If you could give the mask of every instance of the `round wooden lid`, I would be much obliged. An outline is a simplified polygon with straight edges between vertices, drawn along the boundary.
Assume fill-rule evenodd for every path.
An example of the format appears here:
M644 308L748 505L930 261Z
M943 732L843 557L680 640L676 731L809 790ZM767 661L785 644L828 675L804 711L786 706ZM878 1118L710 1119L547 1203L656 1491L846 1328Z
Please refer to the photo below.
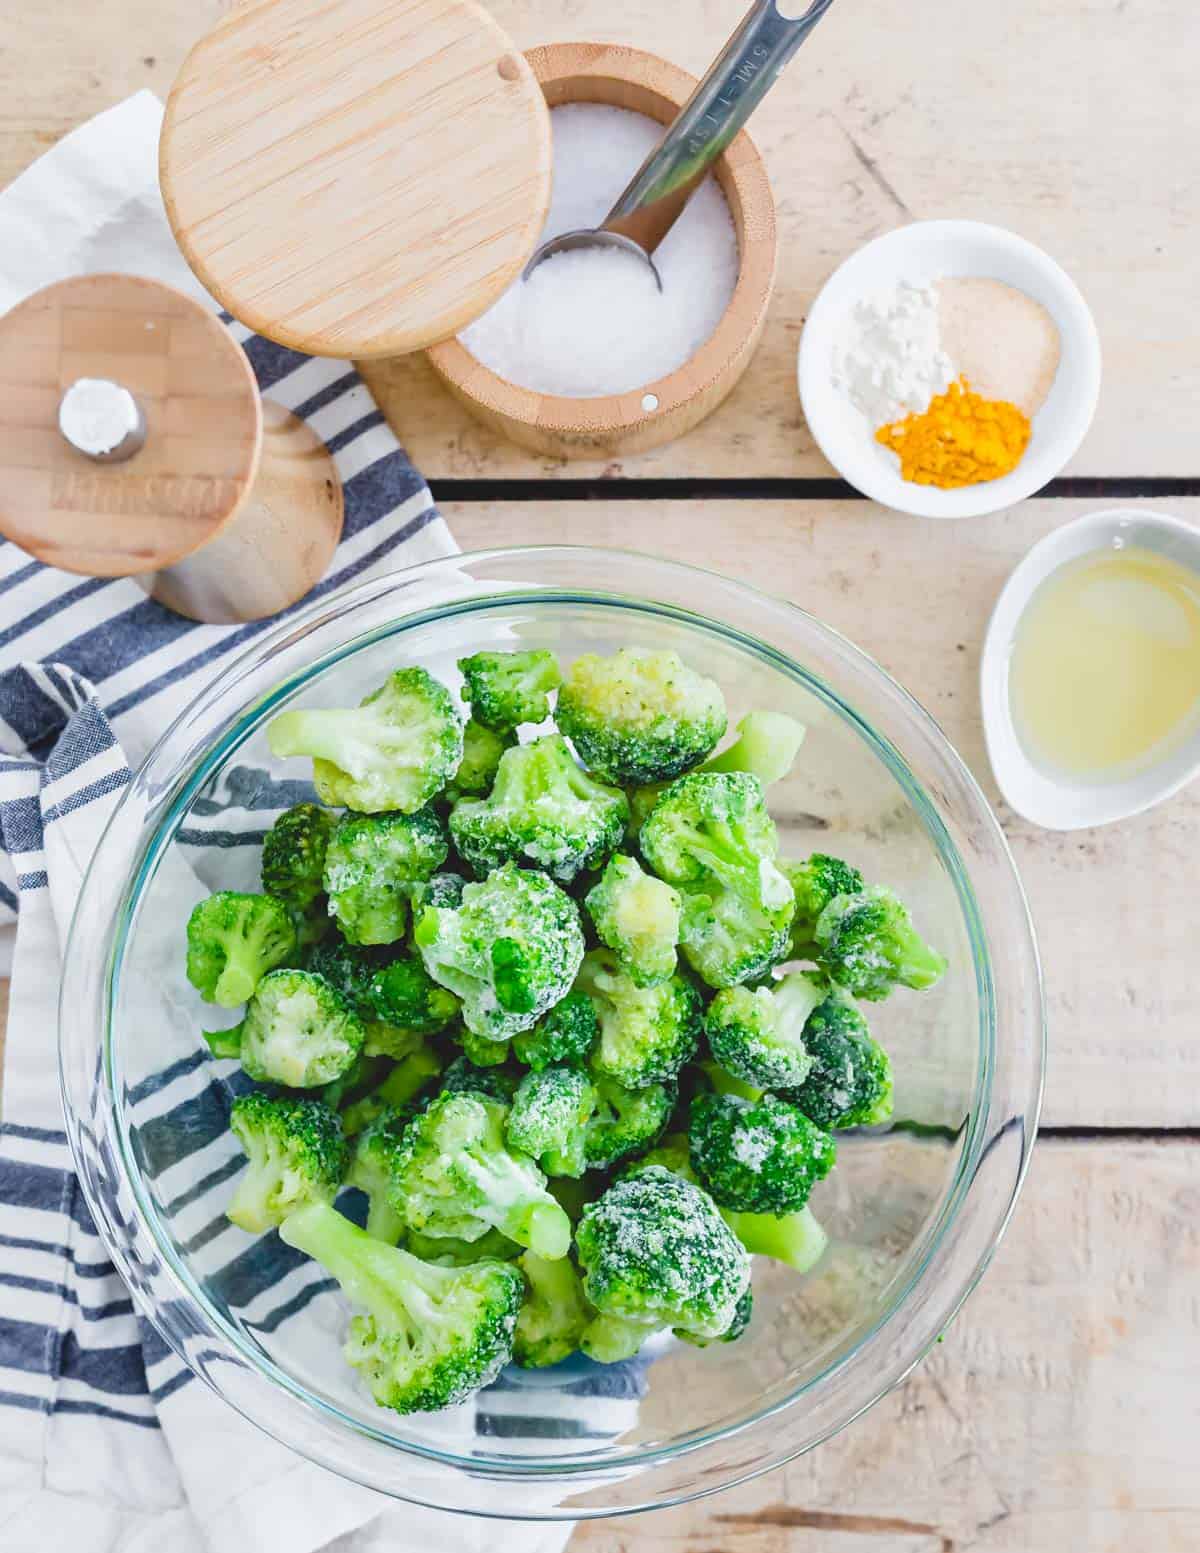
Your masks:
M169 97L160 145L160 175L164 201L176 238L197 276L226 309L258 333L305 353L360 359L408 353L452 335L486 310L517 276L537 242L549 204L551 153L548 109L530 66L476 0L259 0L232 13L191 51Z
M166 285L133 276L98 274L61 281L29 297L0 319L0 532L42 562L89 576L116 577L158 571L198 549L229 521L241 506L253 482L262 439L262 410L255 379L245 354L210 309ZM80 379L108 379L131 392L145 420L146 444L124 463L97 463L70 445L59 428L59 410L64 392Z

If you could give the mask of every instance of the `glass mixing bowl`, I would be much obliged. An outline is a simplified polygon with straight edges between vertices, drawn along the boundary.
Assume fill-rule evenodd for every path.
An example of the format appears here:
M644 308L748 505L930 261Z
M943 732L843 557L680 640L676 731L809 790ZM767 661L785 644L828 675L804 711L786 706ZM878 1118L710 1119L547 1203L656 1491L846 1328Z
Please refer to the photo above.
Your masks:
M244 1415L310 1459L395 1497L458 1511L536 1518L581 1518L659 1506L717 1490L784 1462L830 1436L898 1383L938 1337L987 1265L1012 1209L1033 1143L1044 1059L1039 965L1026 904L1000 829L977 785L928 715L871 660L808 614L729 579L640 555L580 548L489 551L419 566L329 597L259 638L167 731L129 787L90 865L73 926L60 1007L61 1066L68 1124L79 1173L102 1236L144 1311L185 1363ZM456 684L455 658L480 648L548 647L564 658L631 644L674 649L724 687L733 721L755 706L788 711L809 729L793 773L768 793L786 856L831 850L903 893L921 930L950 960L943 983L924 995L901 991L868 1013L895 1063L895 1123L839 1135L839 1165L812 1200L831 1242L820 1264L804 1278L774 1262L756 1263L754 1321L739 1342L700 1350L668 1339L639 1361L603 1368L578 1357L548 1371L507 1370L494 1387L450 1414L398 1417L373 1405L339 1355L346 1308L325 1277L271 1235L257 1241L227 1223L221 1212L242 1159L225 1123L241 1074L210 1057L200 1032L220 1014L201 1003L184 978L184 924L192 903L213 886L256 888L259 838L277 810L309 794L307 763L272 759L264 724L285 705L351 705L399 664L418 663Z

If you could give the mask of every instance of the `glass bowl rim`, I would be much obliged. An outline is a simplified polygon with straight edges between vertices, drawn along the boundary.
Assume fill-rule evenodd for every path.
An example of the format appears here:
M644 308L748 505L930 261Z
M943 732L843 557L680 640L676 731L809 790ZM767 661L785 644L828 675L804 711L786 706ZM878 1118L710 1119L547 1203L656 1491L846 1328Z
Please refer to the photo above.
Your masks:
M817 674L762 638L686 607L613 591L517 584L402 609L385 624L360 631L282 678L228 720L223 731L184 772L175 772L152 827L144 827L113 921L113 945L104 979L103 1070L122 1170L140 1218L180 1295L246 1366L325 1420L404 1455L411 1454L471 1475L574 1482L658 1466L746 1432L787 1410L872 1345L902 1311L952 1229L975 1179L984 1143L982 1125L993 1082L996 1024L990 955L969 873L936 807L896 746ZM465 1457L395 1436L347 1413L282 1370L214 1307L180 1259L143 1187L118 1098L113 1011L120 970L142 894L199 789L257 729L280 701L371 644L441 618L516 604L543 606L549 603L648 612L731 642L806 687L847 722L899 783L949 875L966 922L980 996L980 1066L958 1165L902 1279L888 1292L887 1306L857 1339L796 1390L734 1422L615 1456L581 1456L549 1463L516 1456ZM1040 968L1029 909L1006 839L979 785L932 716L870 656L824 621L790 601L705 568L615 547L535 545L495 547L441 557L347 586L306 606L249 643L174 718L137 769L140 776L165 749L174 730L213 703L276 645L329 617L337 606L480 562L547 556L649 561L682 577L714 583L781 608L852 657L900 701L907 716L922 724L941 758L950 764L993 833L1022 905L1039 1002L1037 1076L1018 1170L987 1247L958 1287L939 1327L951 1319L983 1275L1011 1217L1029 1163L1041 1101L1046 1035ZM806 1451L868 1410L917 1365L940 1333L927 1332L898 1373L886 1374L844 1419L798 1449ZM778 1465L798 1453L794 1450L717 1485L722 1488ZM147 1315L173 1350L194 1369L147 1300ZM134 787L132 781L122 794L97 849L97 855ZM87 891L90 863L68 937L68 955ZM78 1166L79 1148L67 1105L68 1135ZM64 1019L59 1009L60 1068L64 1059ZM122 1270L126 1259L110 1242L107 1247ZM240 1409L259 1426L275 1432L248 1409ZM585 1518L589 1512L572 1510L563 1516ZM200 1377L224 1396L207 1373Z

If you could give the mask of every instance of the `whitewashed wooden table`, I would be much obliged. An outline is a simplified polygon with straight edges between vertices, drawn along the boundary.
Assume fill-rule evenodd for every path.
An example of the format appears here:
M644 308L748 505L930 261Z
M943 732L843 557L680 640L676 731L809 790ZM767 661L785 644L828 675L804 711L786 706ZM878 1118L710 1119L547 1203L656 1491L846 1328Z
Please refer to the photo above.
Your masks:
M781 281L760 351L742 384L720 413L683 442L620 464L559 466L503 444L464 417L418 360L384 364L368 376L465 547L541 541L632 545L730 572L801 602L870 651L932 710L995 800L981 739L975 678L986 615L1004 576L1033 540L1078 512L1107 504L1152 504L1200 524L1200 309L1200 113L1192 77L1200 49L1200 13L1185 0L1015 0L1004 6L840 0L754 122L780 204ZM993 1267L949 1333L911 1380L840 1437L787 1468L696 1506L579 1529L572 1553L1096 1553L1197 1553L1200 1527L1200 789L1123 826L1061 837L1040 833L999 809L1032 900L1046 966L1051 1045L1043 1129L1025 1192ZM907 218L968 216L1007 224L1048 249L1075 275L1098 316L1106 376L1096 425L1062 481L1010 514L941 527L889 514L839 488L807 434L794 390L794 354L807 303L834 265L860 243ZM0 0L0 183L78 122L143 85L164 94L188 46L224 9L219 0L61 0L34 8ZM493 9L521 44L573 39L631 42L700 69L736 20L742 0L558 0L494 0Z

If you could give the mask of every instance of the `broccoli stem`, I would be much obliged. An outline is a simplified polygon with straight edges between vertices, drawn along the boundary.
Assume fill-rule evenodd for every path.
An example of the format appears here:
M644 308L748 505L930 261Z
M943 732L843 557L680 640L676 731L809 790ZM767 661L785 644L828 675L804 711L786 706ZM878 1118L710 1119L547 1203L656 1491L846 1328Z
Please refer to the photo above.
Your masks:
M278 1227L281 1240L317 1260L329 1271L352 1301L362 1306L387 1328L409 1327L410 1284L420 1287L428 1282L422 1275L427 1266L397 1247L373 1237L336 1210L324 1204L311 1204L291 1215Z
M602 1314L595 1317L585 1329L581 1342L582 1351L599 1363L614 1363L629 1359L635 1356L655 1328L631 1322L612 1314Z
M258 977L250 966L240 964L230 955L216 983L213 1000L222 1007L234 1007L247 1001L252 995L257 985Z
M205 1039L214 1057L221 1059L240 1059L243 1021L236 1025L224 1030L202 1032Z
M726 750L708 760L700 769L705 772L745 772L757 776L765 788L786 776L792 767L805 736L805 726L785 714L762 710L749 713L737 726L738 737Z
M441 1060L428 1048L421 1048L399 1062L377 1088L348 1107L342 1115L344 1133L348 1138L362 1131L390 1107L400 1107L415 1096L427 1083L441 1071Z
M722 1216L749 1253L768 1257L784 1263L802 1274L812 1269L822 1257L828 1242L828 1236L809 1208L805 1207L794 1213L779 1215L721 1210Z
M913 990L924 990L936 984L945 972L947 962L940 953L930 947L909 924L897 931L897 938L901 948L901 978L905 986Z
M563 1208L557 1202L537 1203L529 1214L527 1244L530 1250L547 1261L556 1261L566 1256L571 1242L571 1223Z
M405 1229L405 1221L387 1201L381 1192L369 1193L369 1205L365 1229L366 1235L395 1247L402 1239Z

